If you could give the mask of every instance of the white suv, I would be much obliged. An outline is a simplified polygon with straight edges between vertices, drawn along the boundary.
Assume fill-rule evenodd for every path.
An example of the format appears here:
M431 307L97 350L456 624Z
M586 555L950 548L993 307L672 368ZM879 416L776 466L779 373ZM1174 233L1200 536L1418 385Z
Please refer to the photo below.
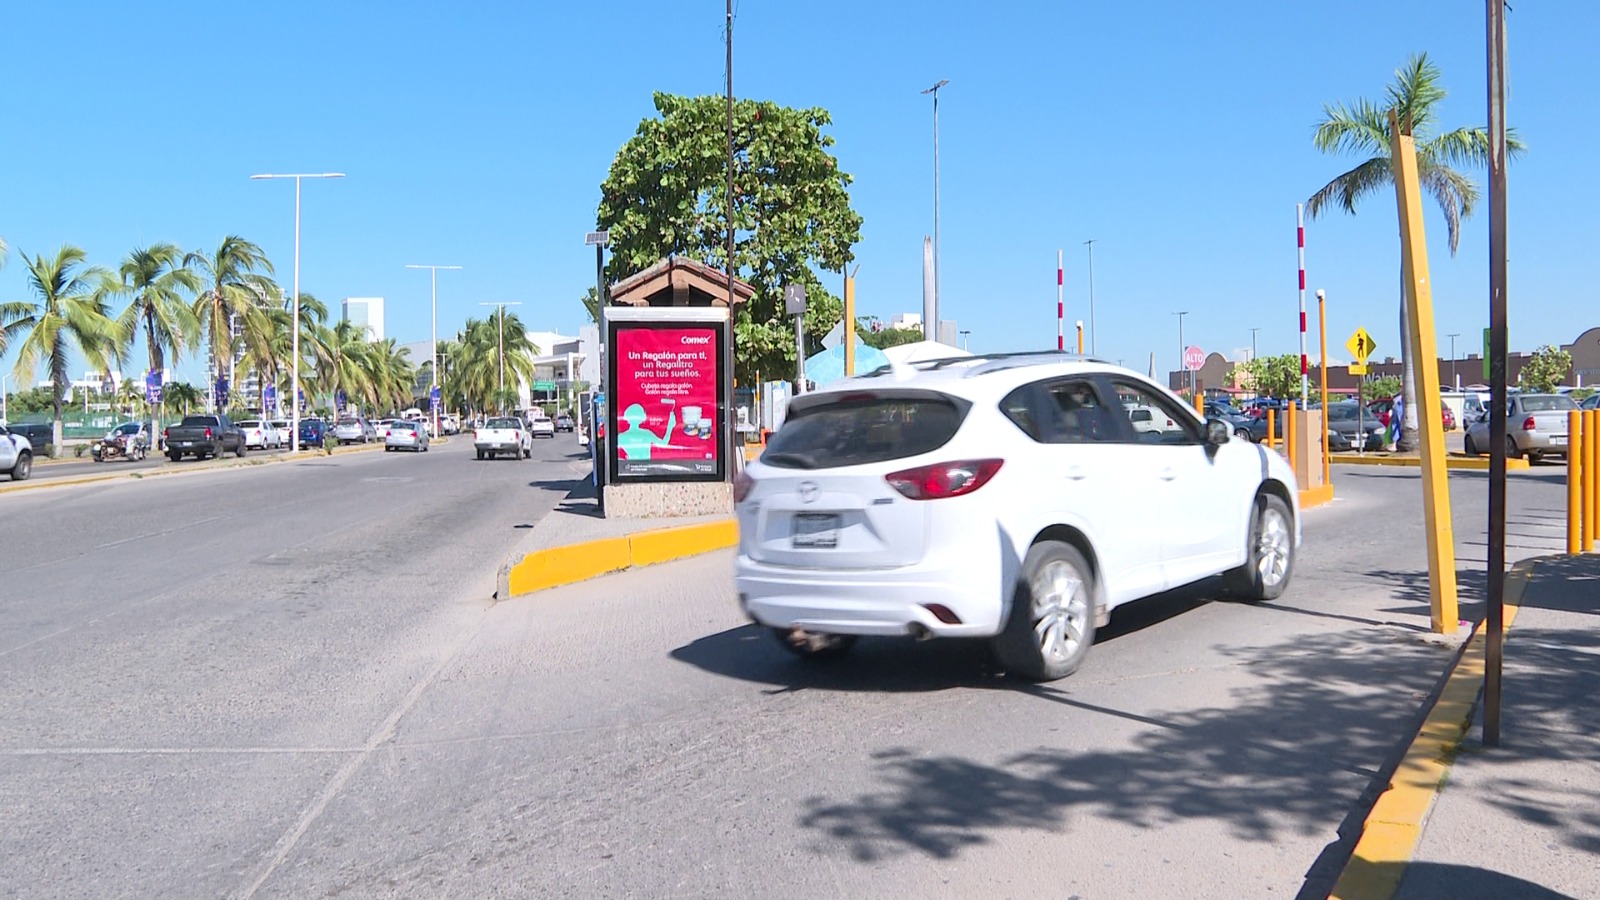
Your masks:
M31 475L33 451L31 443L24 435L11 433L4 425L0 423L0 473L9 474L10 481L24 481Z
M785 647L806 657L840 654L861 634L991 638L1006 670L1028 680L1055 680L1076 671L1112 609L1130 601L1221 574L1228 593L1249 600L1274 599L1289 584L1300 533L1296 480L1285 459L1261 446L1233 438L1227 423L1204 421L1168 391L1129 369L1076 357L1050 353L941 360L843 381L793 400L784 425L734 483L740 535L735 584L746 615L773 630Z

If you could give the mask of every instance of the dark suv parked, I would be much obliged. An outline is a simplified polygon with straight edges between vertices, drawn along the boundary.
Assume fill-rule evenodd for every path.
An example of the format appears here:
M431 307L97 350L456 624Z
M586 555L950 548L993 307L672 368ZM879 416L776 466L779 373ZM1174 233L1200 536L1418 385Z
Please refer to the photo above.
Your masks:
M53 442L53 425L49 423L11 423L6 426L10 433L25 437L29 440L36 457L48 456L47 449Z

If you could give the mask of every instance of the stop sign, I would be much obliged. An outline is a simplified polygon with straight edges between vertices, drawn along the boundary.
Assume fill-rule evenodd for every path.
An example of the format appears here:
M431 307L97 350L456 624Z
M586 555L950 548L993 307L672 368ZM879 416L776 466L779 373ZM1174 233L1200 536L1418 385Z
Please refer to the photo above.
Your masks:
M1191 345L1184 350L1183 360L1184 368L1189 371L1197 371L1203 366L1205 359L1205 355L1202 349L1197 346Z

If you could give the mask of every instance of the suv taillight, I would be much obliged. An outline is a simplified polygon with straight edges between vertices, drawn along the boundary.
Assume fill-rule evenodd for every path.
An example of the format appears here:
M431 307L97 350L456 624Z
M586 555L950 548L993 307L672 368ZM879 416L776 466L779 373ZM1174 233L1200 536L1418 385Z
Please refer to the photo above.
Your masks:
M940 463L897 472L885 476L885 480L901 494L912 500L930 500L960 496L976 491L989 481L1000 469L1003 463L1002 459L982 459Z
M211 429L207 427L204 434L205 439L209 440L213 437Z
M1535 419L1531 416L1526 418L1522 424L1522 430L1527 431L1533 431L1536 427Z

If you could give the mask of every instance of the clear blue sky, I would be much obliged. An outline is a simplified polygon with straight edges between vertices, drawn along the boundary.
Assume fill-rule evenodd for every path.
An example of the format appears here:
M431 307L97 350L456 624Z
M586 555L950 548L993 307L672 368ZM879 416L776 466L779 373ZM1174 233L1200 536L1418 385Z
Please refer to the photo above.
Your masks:
M485 301L518 300L529 327L573 332L585 319L577 298L593 280L593 255L582 245L610 159L650 111L651 92L721 93L723 4L717 0L603 3L14 3L0 36L0 232L13 248L0 277L0 300L27 296L18 252L49 253L69 241L111 266L133 247L161 240L207 249L232 232L262 244L288 283L292 258L293 184L247 180L256 171L347 171L346 180L305 185L301 286L333 305L346 296L387 297L388 333L404 341L428 338L428 277L405 263L462 264L464 271L440 273L439 331L450 334ZM1379 95L1408 53L1426 50L1441 64L1450 89L1445 123L1485 121L1483 4L1458 2L989 4L738 1L734 85L738 95L830 109L841 167L856 177L851 199L864 218L858 287L862 315L920 311L920 239L932 229L932 126L926 87L941 78L943 309L982 351L1054 346L1056 248L1066 248L1068 319L1088 318L1084 239L1094 238L1099 353L1143 370L1153 350L1160 370L1177 364L1176 309L1188 309L1185 338L1209 351L1247 348L1254 325L1262 354L1298 349L1294 206L1355 161L1321 156L1309 141L1323 102ZM1531 149L1511 171L1512 348L1569 341L1599 320L1586 264L1600 235L1592 210L1594 148L1600 145L1593 36L1600 33L1600 4L1573 1L1517 4L1510 18L1512 120ZM1308 224L1308 284L1330 294L1330 357L1357 324L1367 327L1384 355L1397 349L1397 225L1392 199L1377 196L1357 218L1339 214ZM1487 321L1487 203L1450 259L1439 215L1428 217L1441 352L1453 331L1464 356Z

